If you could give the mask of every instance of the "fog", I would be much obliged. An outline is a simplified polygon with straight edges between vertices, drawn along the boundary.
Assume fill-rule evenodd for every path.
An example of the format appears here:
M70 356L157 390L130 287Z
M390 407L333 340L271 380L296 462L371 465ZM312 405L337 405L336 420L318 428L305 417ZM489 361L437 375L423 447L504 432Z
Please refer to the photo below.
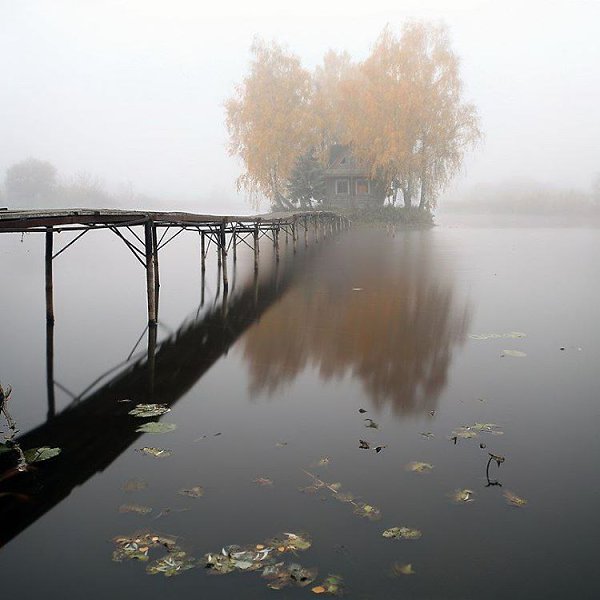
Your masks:
M467 158L462 174L455 180L448 198L455 198L476 186L528 179L548 186L588 191L600 167L600 113L597 104L600 93L600 3L592 1L523 2L379 0L360 4L306 1L296 5L272 2L222 2L207 6L191 1L140 1L0 0L0 62L3 84L0 88L0 178L9 166L30 156L53 163L63 178L86 172L99 179L109 191L126 196L133 191L148 197L148 205L216 212L250 212L251 206L234 185L242 166L228 155L223 103L247 71L250 44L255 35L279 41L301 57L305 67L314 68L328 49L348 50L355 60L363 59L386 22L397 29L411 17L445 22L450 30L454 49L461 58L466 98L478 106L485 142Z

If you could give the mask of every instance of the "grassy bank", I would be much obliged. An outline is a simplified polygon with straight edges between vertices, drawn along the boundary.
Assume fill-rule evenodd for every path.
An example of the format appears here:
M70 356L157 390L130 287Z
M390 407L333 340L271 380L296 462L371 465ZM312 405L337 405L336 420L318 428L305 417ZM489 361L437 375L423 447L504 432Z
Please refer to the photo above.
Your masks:
M433 214L415 207L409 208L389 206L379 206L377 207L370 207L352 210L336 209L336 211L350 219L355 224L370 226L377 226L394 225L400 228L426 228L434 226Z

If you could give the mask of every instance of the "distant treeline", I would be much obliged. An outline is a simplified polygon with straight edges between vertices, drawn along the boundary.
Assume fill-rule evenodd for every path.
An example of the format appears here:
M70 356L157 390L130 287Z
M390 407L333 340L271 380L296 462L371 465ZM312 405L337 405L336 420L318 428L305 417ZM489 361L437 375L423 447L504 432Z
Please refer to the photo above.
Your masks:
M480 184L461 194L449 195L445 204L445 211L483 214L487 213L554 214L560 215L577 214L588 214L600 212L600 177L596 177L590 191L570 188L558 188L543 184L527 181L498 184Z
M82 172L70 177L60 175L55 166L49 162L33 158L28 158L9 167L6 171L0 190L0 206L16 209L51 208L79 207L84 208L104 208L127 207L132 208L150 203L152 199L135 192L131 186L125 186L117 192L109 192L101 180L87 172Z

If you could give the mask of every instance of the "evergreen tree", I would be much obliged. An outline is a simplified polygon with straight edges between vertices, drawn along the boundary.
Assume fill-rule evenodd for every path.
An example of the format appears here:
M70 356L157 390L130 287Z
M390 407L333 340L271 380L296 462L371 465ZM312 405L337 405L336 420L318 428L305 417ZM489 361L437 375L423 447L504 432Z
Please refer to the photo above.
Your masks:
M312 150L304 154L300 155L296 161L289 180L287 184L287 192L289 201L302 208L311 208L313 200L321 204L326 196L326 185L324 177L324 171L320 162L315 158Z

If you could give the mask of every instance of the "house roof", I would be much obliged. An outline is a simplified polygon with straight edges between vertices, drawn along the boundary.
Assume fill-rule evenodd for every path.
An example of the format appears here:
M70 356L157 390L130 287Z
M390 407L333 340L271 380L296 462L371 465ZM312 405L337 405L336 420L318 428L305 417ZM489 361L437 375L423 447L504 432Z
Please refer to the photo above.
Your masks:
M368 171L364 168L357 164L355 159L352 155L350 147L345 145L335 144L330 147L329 164L325 172L325 176L333 176L337 177L344 176L369 177Z

